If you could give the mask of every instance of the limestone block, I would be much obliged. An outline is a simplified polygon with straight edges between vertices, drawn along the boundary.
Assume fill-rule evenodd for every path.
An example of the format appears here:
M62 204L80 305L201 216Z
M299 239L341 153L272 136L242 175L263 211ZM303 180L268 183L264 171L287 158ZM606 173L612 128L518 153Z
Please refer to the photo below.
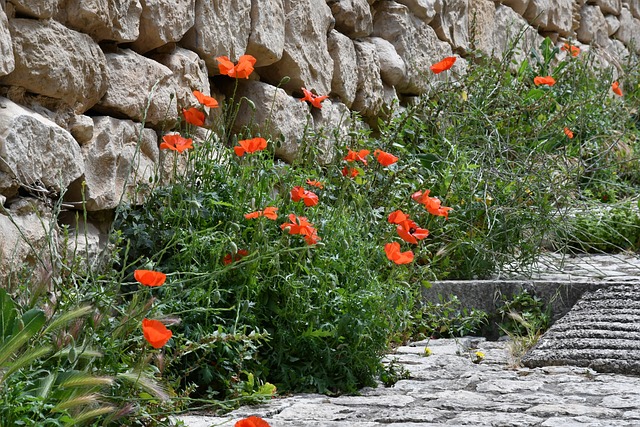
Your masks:
M177 86L171 70L158 62L140 55L129 49L119 49L115 52L106 54L108 81L108 88L103 98L95 107L96 111L106 115L124 117L141 122L145 119L145 111L148 105L145 123L155 126L165 122L175 122L178 118L178 110L175 95L189 89Z
M58 12L55 17L66 26L91 36L97 41L110 40L118 42L133 42L138 38L142 8L139 0L66 0L61 3Z
M605 15L604 17L606 21L607 25L606 27L608 36L611 36L617 32L620 26L620 22L616 16L614 15Z
M453 49L468 49L469 40L468 33L468 0L449 0L443 2L442 11L436 15L431 24L440 39L446 41L451 45Z
M620 22L620 28L614 35L614 37L624 43L629 49L634 48L636 52L640 52L640 19L634 18L628 8L622 8L619 18Z
M57 11L59 0L8 0L8 2L12 4L15 10L19 14L41 19L46 19L52 17L55 12Z
M531 0L523 16L531 25L544 31L557 33L561 36L567 37L571 35L573 20L573 12L574 0Z
M601 10L604 14L608 14L619 15L621 11L621 0L592 0L587 3L596 4Z
M397 0L397 2L408 7L412 14L419 18L423 23L428 24L432 21L434 17L442 12L443 4L444 0Z
M137 204L142 204L148 191L138 185L149 184L149 180L154 176L155 165L158 161L158 139L154 130L142 128L141 124L126 120L120 120L112 117L100 116L93 117L94 129L92 140L81 147L85 168L84 176L72 184L65 198L66 203L81 205L83 199L82 190L88 211L98 211L116 208L121 201Z
M633 17L640 19L640 0L622 0L622 4L626 6L630 11Z
M609 41L608 26L608 22L602 13L601 9L597 6L585 4L582 8L580 13L581 17L580 22L580 26L576 32L577 38L580 42L587 44L594 43L600 46L607 46ZM617 21L617 18L613 18Z
M0 98L0 192L6 196L15 195L19 187L59 193L84 172L84 165L79 146L71 134L48 119L5 98Z
M452 54L451 48L448 43L439 40L433 28L414 17L406 6L389 1L376 2L376 12L374 16L374 36L383 38L391 43L398 54L404 61L406 69L406 79L395 87L400 94L422 94L429 88L429 81L426 77L429 66Z
M198 106L198 102L191 92L197 90L207 95L210 95L211 90L205 61L200 58L196 53L183 48L177 47L172 53L152 55L152 59L167 67L173 74L172 85L175 89L177 103L178 107Z
M210 75L219 74L218 63L215 58L221 56L227 56L234 62L245 53L251 31L251 0L196 0L195 7L195 25L186 33L181 42L183 46L198 53L205 60Z
M539 47L543 39L523 18L510 8L499 4L496 9L495 20L495 28L493 42L494 49L493 56L499 60L510 47L510 45L517 35L524 31L524 32L518 43L514 48L514 58L516 63L520 64L523 60L527 58L531 49Z
M511 8L515 11L518 15L523 16L529 5L530 1L531 0L501 0L500 3L510 7Z
M257 60L256 66L264 66L272 64L281 59L283 53L285 38L285 29L284 6L283 0L253 0L251 7L251 31L248 42L246 53L254 56Z
M71 118L68 124L68 129L71 134L77 142L81 145L85 144L92 140L94 128L93 121L90 116L82 115L76 115L72 118Z
M398 54L392 44L386 40L379 37L369 37L364 40L372 43L375 47L379 58L380 70L380 74L383 81L389 85L394 86L398 84L405 79L406 73L406 67L404 61Z
M0 210L0 253L0 286L6 287L11 279L14 279L21 269L28 268L33 271L37 271L41 269L36 267L38 258L46 259L52 212L38 200L29 198L20 200L5 211Z
M249 98L255 106L255 110L246 102L241 102L237 118L234 124L234 132L243 132L246 138L261 136L267 138L270 144L277 144L275 151L276 156L288 162L292 162L296 158L299 148L299 143L304 134L304 130L309 116L309 107L299 99L289 96L283 89L258 81L240 80L235 99ZM252 134L248 134L244 129L247 125L251 127Z
M342 33L353 39L370 35L372 30L372 16L370 7L366 0L326 0L335 19L335 28Z
M352 127L351 112L347 106L340 102L327 99L322 104L322 109L312 108L311 113L313 118L314 130L321 145L317 147L318 151L318 156L316 160L321 164L328 164L335 158L335 146L337 142L341 142L348 138L348 134Z
M377 115L383 103L384 91L380 74L380 66L378 54L375 44L361 40L359 41L354 41L354 45L356 53L358 74L358 83L356 92L356 96L351 108L365 116L373 117Z
M130 47L140 53L145 53L168 43L179 41L184 35L195 23L195 0L140 0L142 9L139 28L139 36Z
M351 107L355 97L358 80L357 73L353 73L357 68L357 62L355 49L352 40L340 33L336 30L332 30L329 34L328 39L328 49L334 65L333 73L331 94L335 95L340 98L347 107Z
M260 68L259 73L263 80L277 86L283 77L288 76L291 80L281 86L287 91L299 91L302 86L310 90L315 89L318 94L326 94L330 93L333 70L333 61L328 51L327 36L333 25L334 21L329 8L324 2L320 3L316 0L284 0L285 24L285 42L282 58L277 62L269 66Z
M494 36L496 24L496 6L492 0L469 0L469 35L474 41L476 48L490 56L495 49L494 42Z
M85 219L82 211L63 211L58 217L58 223L68 227L68 240L65 239L67 254L69 261L86 268L87 271L99 271L108 260L109 248L109 228L111 224L111 219L106 215L100 215L90 214L91 218Z
M7 16L6 15L2 8L0 8L0 77L13 71L15 67L15 63L11 37Z
M52 20L13 19L9 23L15 57L15 70L0 79L0 84L20 86L31 92L62 100L79 113L86 111L99 101L107 89L106 59L98 45L87 35L71 30Z

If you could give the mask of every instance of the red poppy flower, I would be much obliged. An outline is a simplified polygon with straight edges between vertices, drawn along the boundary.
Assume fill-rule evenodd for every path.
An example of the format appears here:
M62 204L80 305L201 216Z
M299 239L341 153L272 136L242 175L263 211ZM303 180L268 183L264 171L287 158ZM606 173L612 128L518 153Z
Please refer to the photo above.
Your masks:
M448 212L453 209L449 207L445 207L441 206L441 201L436 197L429 197L430 190L425 190L424 193L421 191L416 192L411 196L413 200L421 204L423 204L427 211L433 215L439 216L443 216L448 220Z
M396 242L387 243L384 248L387 258L395 263L399 265L411 263L414 259L414 255L412 251L400 252L400 244Z
M219 106L217 101L215 98L206 95L196 90L194 92L193 90L193 95L197 98L198 102L204 106L212 108L216 108Z
M327 95L319 96L314 94L310 91L303 87L301 87L303 94L304 92L304 97L300 99L301 102L308 101L313 106L319 109L323 108L322 107L321 102L328 98L328 96Z
M577 46L571 45L568 43L564 43L564 44L561 49L562 50L568 52L573 57L577 57L580 53L580 48Z
M173 134L168 134L163 136L163 141L160 145L159 149L167 149L175 151L181 153L186 150L193 148L192 142L193 142L191 138L183 138L178 132Z
M142 322L143 335L146 341L154 348L158 349L164 346L169 340L172 336L172 332L168 329L167 329L163 323L157 320L151 320L145 318Z
M366 156L368 156L370 152L369 150L364 150L364 149L357 152L353 151L354 150L349 149L347 156L345 156L344 160L348 161L346 162L361 161L364 165L368 165L367 164Z
M238 250L236 254L232 255L231 253L225 255L223 259L223 263L224 265L228 265L232 263L241 259L249 254L248 250L242 249Z
M400 223L409 219L409 217L400 210L397 210L393 212L388 216L388 222L394 224L400 224Z
M317 234L317 230L313 226L313 224L309 223L307 217L299 217L294 214L290 214L289 217L290 222L281 224L281 230L287 230L290 235L298 234L303 236L307 244L311 245L317 243L320 239Z
M160 286L165 283L166 279L166 274L157 271L149 270L134 270L134 277L137 281L143 285L151 287L155 287Z
M347 176L351 178L354 178L358 176L359 175L359 171L355 168L350 168L344 167L342 170L342 175L346 177Z
M539 76L538 76L534 78L534 83L536 86L541 85L553 86L556 82L554 78L550 76L543 77Z
M321 182L314 180L307 179L306 182L308 185L316 187L320 189L322 189L324 188L324 184Z
M267 142L264 138L258 137L256 138L238 141L239 146L234 147L235 154L241 157L246 153L252 153L263 150L267 147Z
M616 81L612 83L611 87L614 93L619 96L623 96L623 93L621 89L620 88L619 83L620 82Z
M196 126L204 126L205 115L203 112L194 107L187 109L182 109L186 122L192 124Z
M383 151L379 149L375 149L373 154L381 165L385 167L387 167L397 162L399 158L389 153Z
M563 131L569 139L572 139L574 137L574 133L567 127L565 127Z
M253 416L249 416L251 417L245 418L240 420L235 423L234 427L270 427L270 426L266 421L259 417Z
M407 219L400 223L397 227L397 231L399 236L405 241L413 244L417 244L419 240L425 239L429 234L429 230L420 228L414 221Z
M244 78L248 79L250 75L254 70L254 66L256 62L256 58L251 55L242 55L239 59L237 65L234 65L227 56L221 56L217 58L220 73L233 78Z
M276 213L278 209L277 207L266 207L265 209L261 211L257 211L243 215L247 219L254 219L263 216L271 220L276 220L277 218L277 213Z
M296 202L300 201L302 199L304 203L307 207L315 206L318 202L318 196L314 193L308 190L307 190L300 186L296 186L291 190L290 194L293 201Z
M457 57L453 56L449 57L447 57L437 63L432 65L430 68L434 74L438 74L444 71L449 70L453 66L457 59Z

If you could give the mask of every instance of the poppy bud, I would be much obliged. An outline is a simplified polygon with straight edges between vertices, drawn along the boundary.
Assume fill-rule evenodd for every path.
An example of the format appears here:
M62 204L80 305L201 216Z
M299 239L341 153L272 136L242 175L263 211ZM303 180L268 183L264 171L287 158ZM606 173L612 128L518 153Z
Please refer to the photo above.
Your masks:
M230 242L231 250L232 255L234 256L236 255L238 251L238 247L237 246L234 242Z

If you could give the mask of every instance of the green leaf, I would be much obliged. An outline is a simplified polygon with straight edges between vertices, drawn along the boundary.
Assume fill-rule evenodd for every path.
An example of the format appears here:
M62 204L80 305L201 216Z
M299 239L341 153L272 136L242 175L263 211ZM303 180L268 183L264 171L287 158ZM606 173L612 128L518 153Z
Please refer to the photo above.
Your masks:
M15 304L11 298L4 289L0 289L0 342L5 341L11 334L13 330L15 322L16 314L17 309Z
M0 345L0 367L5 365L5 362L11 357L17 353L20 349L28 340L39 332L43 326L46 320L43 312L34 308L22 316L22 321L24 324L24 328Z

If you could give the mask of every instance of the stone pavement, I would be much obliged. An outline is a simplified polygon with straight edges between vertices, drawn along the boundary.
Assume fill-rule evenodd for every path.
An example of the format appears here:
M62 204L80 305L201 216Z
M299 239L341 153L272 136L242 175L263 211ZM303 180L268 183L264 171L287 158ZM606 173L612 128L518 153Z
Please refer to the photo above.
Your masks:
M265 405L241 408L221 417L193 415L179 417L188 427L233 426L236 421L250 415L257 415L268 421L272 427L409 427L445 425L452 426L590 426L595 427L640 426L640 377L598 373L588 368L568 367L515 368L508 342L492 342L479 338L427 340L399 348L387 358L394 359L410 372L410 377L399 381L392 387L365 388L358 396L330 397L312 394L278 398ZM484 352L484 359L478 362L476 351ZM428 346L433 354L426 357L424 348Z

